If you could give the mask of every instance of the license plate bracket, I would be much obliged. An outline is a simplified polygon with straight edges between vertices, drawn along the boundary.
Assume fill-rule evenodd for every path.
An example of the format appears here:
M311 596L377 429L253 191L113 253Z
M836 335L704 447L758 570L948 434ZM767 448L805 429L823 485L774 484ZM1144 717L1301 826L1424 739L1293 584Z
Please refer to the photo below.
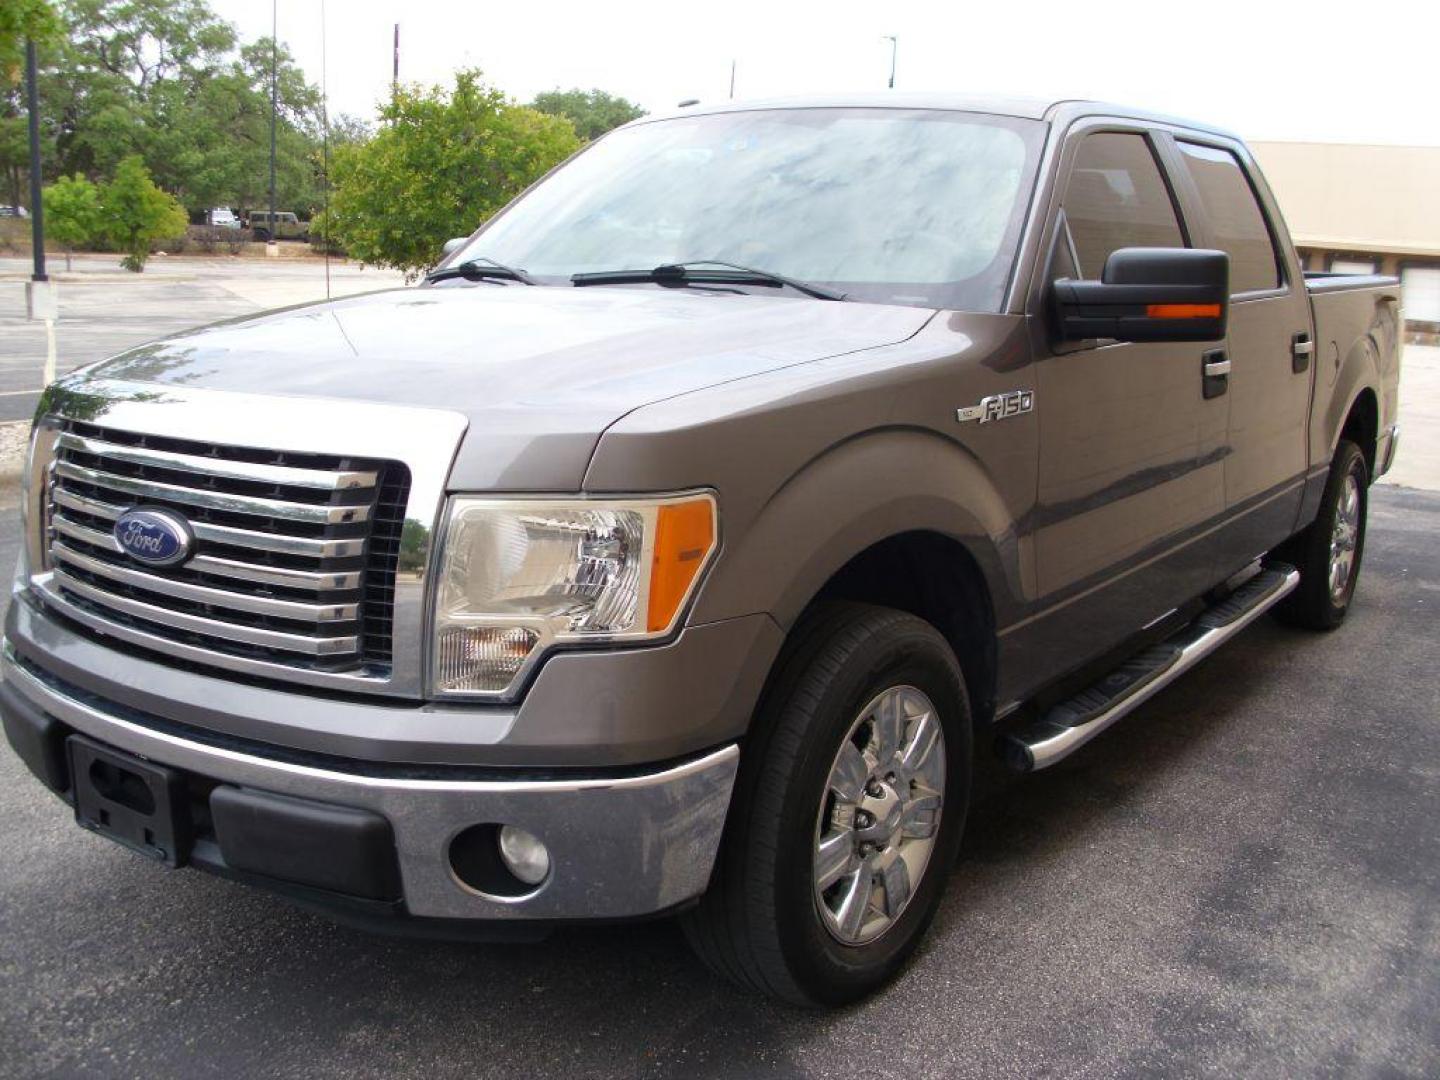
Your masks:
M189 854L192 830L184 777L177 771L110 748L77 734L66 739L78 825L115 841L151 859L173 867L182 866Z

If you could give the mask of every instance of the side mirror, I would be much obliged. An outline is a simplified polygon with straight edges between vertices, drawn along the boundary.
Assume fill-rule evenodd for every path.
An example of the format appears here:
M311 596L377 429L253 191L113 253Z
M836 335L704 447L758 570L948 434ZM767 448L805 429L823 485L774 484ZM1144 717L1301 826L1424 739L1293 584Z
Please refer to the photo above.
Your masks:
M1122 248L1109 255L1100 281L1060 279L1052 284L1059 335L1066 340L1106 338L1122 341L1213 341L1225 338L1229 296L1229 259L1224 251L1180 248Z
M457 237L446 241L442 248L442 256L448 256L467 242L468 237Z

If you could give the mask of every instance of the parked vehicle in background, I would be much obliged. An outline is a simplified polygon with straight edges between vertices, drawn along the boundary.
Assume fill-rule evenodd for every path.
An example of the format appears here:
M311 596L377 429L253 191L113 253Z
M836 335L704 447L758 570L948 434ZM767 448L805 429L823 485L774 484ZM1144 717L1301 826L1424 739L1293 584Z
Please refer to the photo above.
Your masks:
M29 217L28 211L23 207L18 206L0 205L0 218L14 217L25 218Z
M309 222L300 220L295 213L287 211L276 211L273 222L269 211L251 211L248 216L247 225L252 231L255 239L259 241L290 239L309 241Z
M206 217L208 225L239 230L243 226L240 220L233 210L227 207L219 207L207 211Z
M1223 131L1099 103L885 97L698 108L635 122L598 140L452 249L425 285L290 309L165 339L59 380L41 400L23 500L26 543L5 628L0 709L13 748L88 828L171 866L193 864L377 926L532 936L560 923L680 914L692 946L719 973L755 990L809 1006L854 1001L897 973L934 916L984 769L1040 770L1071 754L1269 610L1317 631L1344 621L1361 570L1369 483L1390 466L1397 444L1400 288L1392 277L1303 275L1280 215L1244 143Z

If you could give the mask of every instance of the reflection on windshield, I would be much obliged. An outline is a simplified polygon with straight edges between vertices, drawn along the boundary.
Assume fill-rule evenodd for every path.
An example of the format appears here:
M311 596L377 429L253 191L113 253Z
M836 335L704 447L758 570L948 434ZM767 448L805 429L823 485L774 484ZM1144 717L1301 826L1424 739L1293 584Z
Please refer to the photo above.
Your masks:
M1037 122L982 114L892 109L786 109L698 115L649 123L615 132L571 162L490 224L454 261L487 256L542 278L710 259L755 266L837 289L856 299L975 310L998 309L1034 174L1044 126Z

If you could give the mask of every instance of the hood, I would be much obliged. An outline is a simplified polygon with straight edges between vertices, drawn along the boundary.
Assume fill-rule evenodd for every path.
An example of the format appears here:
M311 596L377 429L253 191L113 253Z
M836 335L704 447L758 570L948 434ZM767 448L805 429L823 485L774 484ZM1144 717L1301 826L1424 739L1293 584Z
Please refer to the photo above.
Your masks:
M784 367L904 340L919 330L934 312L919 308L651 287L571 288L483 284L391 290L292 308L174 335L86 369L86 376L237 392L372 401L437 408L463 413L470 422L454 471L454 486L485 490L577 490L595 442L606 427L625 414L653 402Z

